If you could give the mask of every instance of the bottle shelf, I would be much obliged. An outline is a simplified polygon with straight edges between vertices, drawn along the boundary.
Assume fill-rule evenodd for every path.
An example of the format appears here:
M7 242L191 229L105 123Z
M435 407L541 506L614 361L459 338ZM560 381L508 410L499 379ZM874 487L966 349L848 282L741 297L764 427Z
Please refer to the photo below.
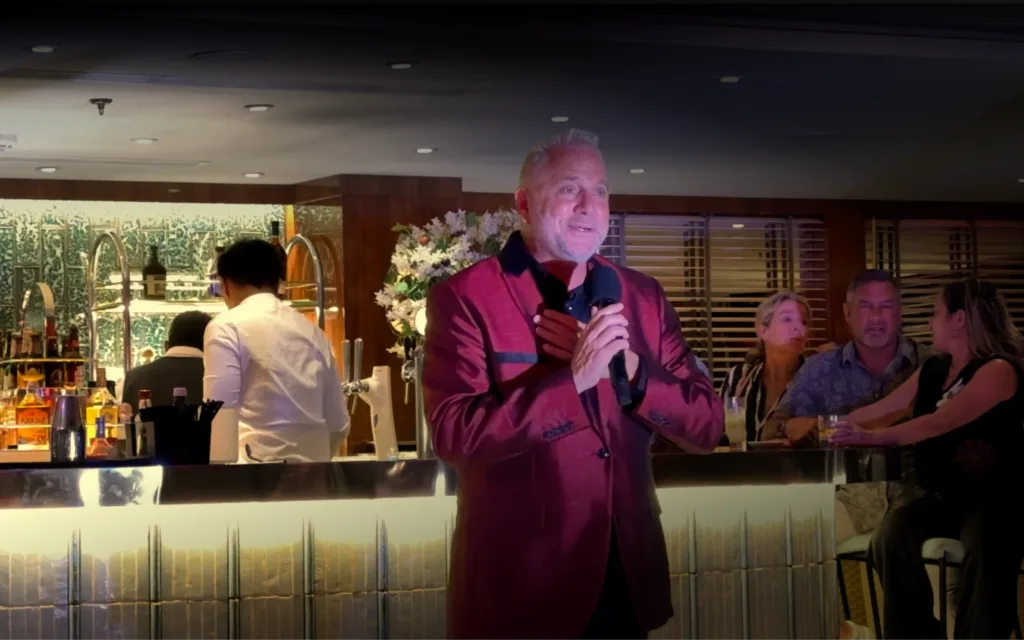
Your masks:
M148 315L177 314L185 311L198 310L213 315L227 310L223 300L218 297L209 299L177 300L151 300L139 299L130 301L129 312L133 315ZM98 304L92 310L98 315L111 315L123 313L124 309L123 301ZM293 301L287 299L284 303L299 311L308 310L315 310L319 308L318 302L301 300ZM329 307L323 310L328 317L336 316L339 311L338 307Z
M36 364L41 363L45 364L50 363L73 364L84 364L86 359L82 358L42 357L44 358L20 358L0 360L0 366L12 364Z

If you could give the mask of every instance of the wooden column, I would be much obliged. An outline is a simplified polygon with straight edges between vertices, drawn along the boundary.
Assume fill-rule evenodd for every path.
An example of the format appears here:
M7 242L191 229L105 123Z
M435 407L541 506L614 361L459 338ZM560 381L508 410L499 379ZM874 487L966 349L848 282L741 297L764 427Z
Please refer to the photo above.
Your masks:
M383 286L398 235L391 230L397 224L422 224L459 208L462 191L461 179L382 176L339 176L344 231L342 242L342 259L344 267L345 337L351 340L363 338L363 376L367 376L373 366L386 365L391 367L396 430L399 441L415 440L415 407L412 395L408 404L404 402L405 386L401 379L402 359L386 351L397 341L385 317L385 310L376 304L375 295ZM372 439L368 406L361 404L353 417L351 434L349 438L350 452L355 452L359 443Z
M838 343L849 341L850 336L843 312L847 288L855 276L865 268L866 262L865 230L866 218L864 214L857 211L840 211L825 216L827 257L826 266L828 276L829 328L829 340Z

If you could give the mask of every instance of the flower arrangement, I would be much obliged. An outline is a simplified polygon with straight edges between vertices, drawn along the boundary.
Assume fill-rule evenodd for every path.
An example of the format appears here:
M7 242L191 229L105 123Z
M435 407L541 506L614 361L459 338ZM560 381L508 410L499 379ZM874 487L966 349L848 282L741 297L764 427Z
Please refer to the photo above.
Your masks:
M519 214L508 209L480 215L460 210L446 213L443 220L436 218L423 227L412 225L397 225L392 230L398 232L399 236L383 289L376 293L376 303L385 309L388 322L399 339L389 351L401 357L406 357L405 343L409 340L416 348L422 345L427 291L436 283L488 257L497 255L511 234L519 228Z

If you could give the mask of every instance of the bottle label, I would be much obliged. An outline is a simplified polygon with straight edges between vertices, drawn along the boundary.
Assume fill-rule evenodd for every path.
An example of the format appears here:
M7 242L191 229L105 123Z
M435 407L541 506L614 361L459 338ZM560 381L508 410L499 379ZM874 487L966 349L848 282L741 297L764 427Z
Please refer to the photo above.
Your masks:
M16 421L17 425L32 425L34 426L47 424L50 421L48 407L44 407L20 408L16 410Z
M153 299L161 299L166 297L166 277L163 275L147 275L145 279L145 297Z

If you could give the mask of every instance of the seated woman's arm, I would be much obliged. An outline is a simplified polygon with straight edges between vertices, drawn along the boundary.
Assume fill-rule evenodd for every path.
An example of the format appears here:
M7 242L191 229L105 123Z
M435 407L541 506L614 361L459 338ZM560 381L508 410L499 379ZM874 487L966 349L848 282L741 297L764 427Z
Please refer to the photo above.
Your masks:
M997 359L989 362L981 367L964 388L932 413L918 417L879 433L887 442L896 445L908 445L942 435L979 418L1000 403L1009 399L1017 392L1019 382L1017 369L1007 361ZM850 421L856 423L851 413ZM1020 428L1019 424L1013 428Z
M888 395L874 403L855 410L847 416L847 420L856 424L865 429L873 430L888 427L907 415L911 409L917 394L920 368L912 376Z

